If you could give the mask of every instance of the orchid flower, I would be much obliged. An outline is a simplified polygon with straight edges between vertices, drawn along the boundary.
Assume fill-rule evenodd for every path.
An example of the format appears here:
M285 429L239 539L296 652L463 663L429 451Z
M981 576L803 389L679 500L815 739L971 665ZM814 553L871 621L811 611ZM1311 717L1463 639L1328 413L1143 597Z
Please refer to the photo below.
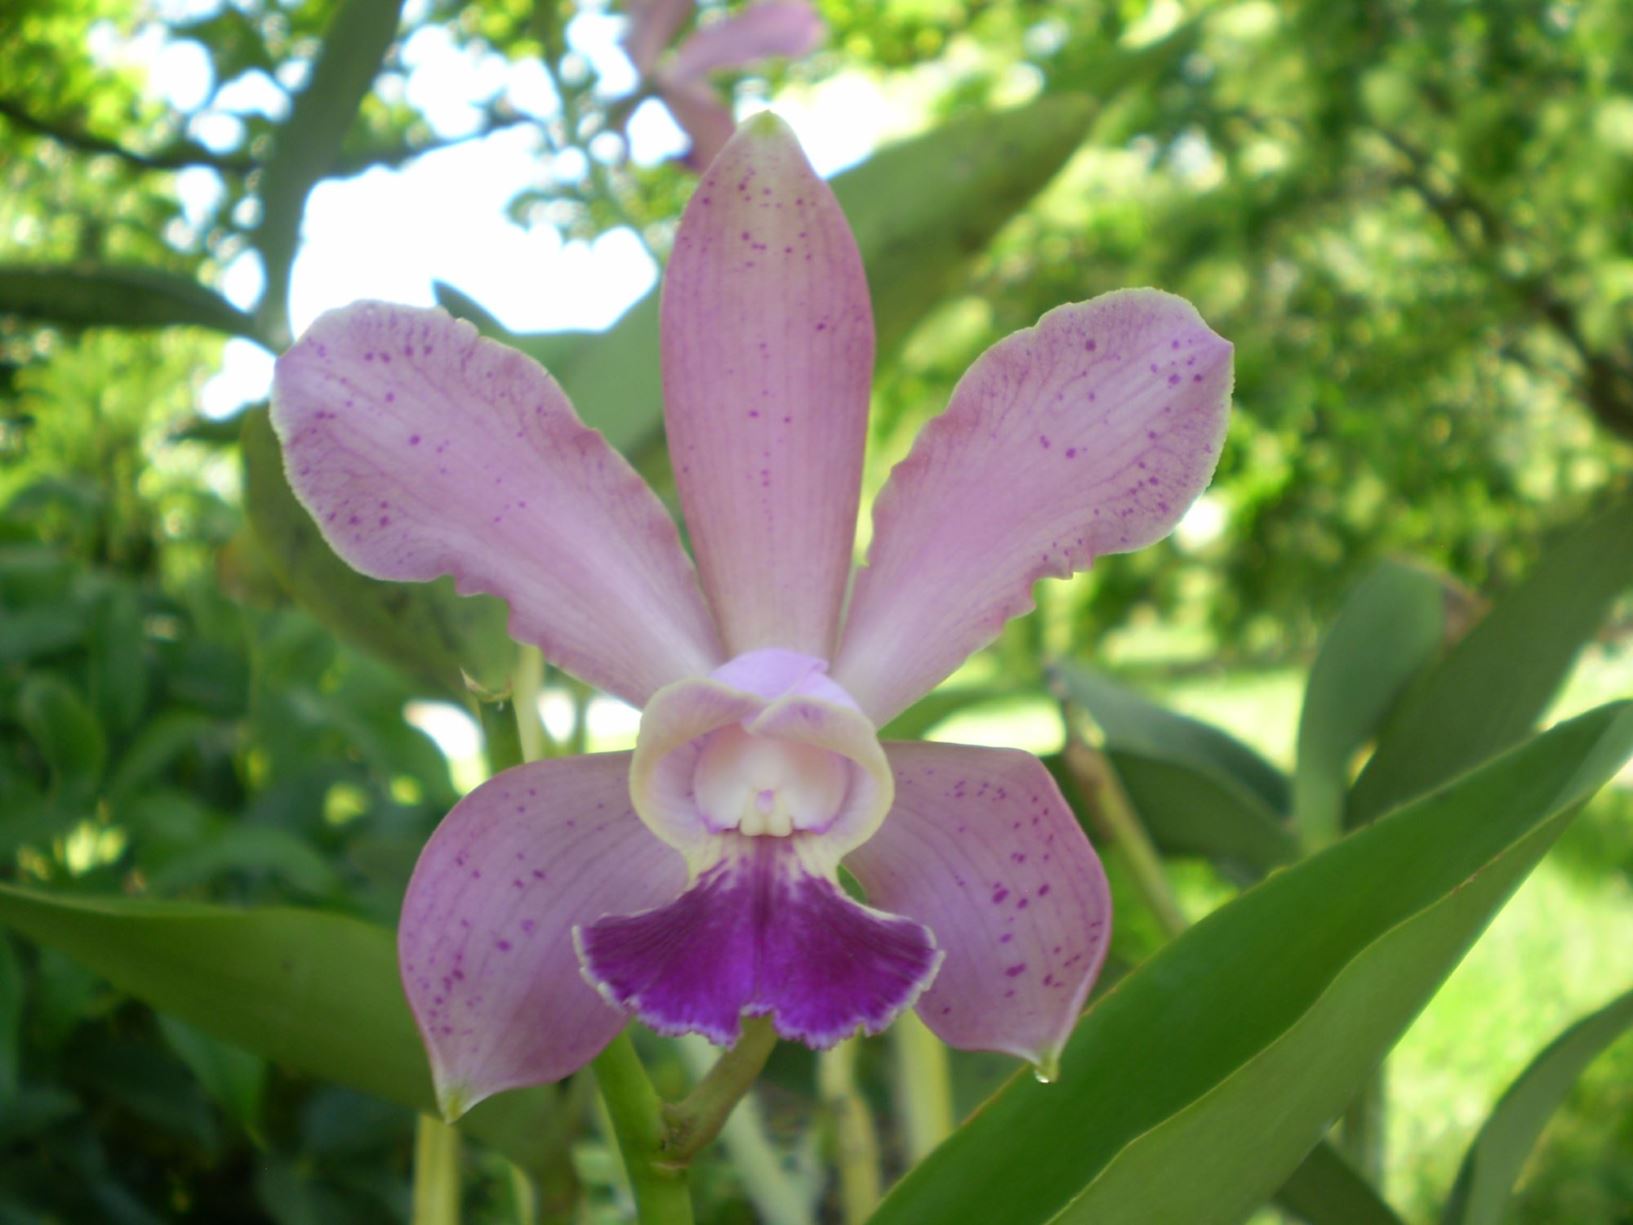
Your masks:
M1228 413L1232 350L1184 300L1153 290L1122 291L1057 309L982 354L878 495L869 560L850 580L875 339L864 267L841 209L780 119L752 118L703 177L684 213L662 290L661 351L668 442L696 569L660 501L537 364L439 311L363 302L324 315L277 364L273 409L291 484L338 553L363 573L396 581L454 575L459 589L507 599L513 634L571 673L644 709L634 751L540 760L503 771L459 801L425 847L406 893L398 939L403 980L450 1117L498 1090L561 1078L597 1055L633 1014L656 1031L733 1042L743 1016L768 1016L780 1036L818 1047L883 1027L909 1006L949 1045L1011 1053L1051 1068L1107 952L1111 904L1099 860L1041 762L1016 750L880 741L876 732L1031 606L1033 582L1162 538L1211 478ZM840 886L843 865L866 892L865 904Z
M825 31L820 17L806 0L761 0L732 15L697 29L666 61L659 57L694 7L693 0L637 0L631 6L631 23L622 45L642 80L650 85L692 144L682 162L697 172L711 164L736 129L731 111L709 82L710 75L776 57L800 58L817 48Z

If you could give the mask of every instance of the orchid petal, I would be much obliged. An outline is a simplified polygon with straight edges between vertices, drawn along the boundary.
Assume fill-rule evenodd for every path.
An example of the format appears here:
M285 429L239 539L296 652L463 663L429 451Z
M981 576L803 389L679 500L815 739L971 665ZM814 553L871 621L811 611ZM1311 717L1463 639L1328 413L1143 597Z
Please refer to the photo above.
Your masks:
M689 139L690 147L684 156L679 159L688 169L700 174L711 165L735 133L736 123L730 108L706 80L673 82L660 81L659 93L677 124Z
M799 58L818 47L824 37L824 25L817 11L801 0L766 0L750 5L735 15L699 27L681 46L663 73L665 80L676 83L700 80L714 72L743 67L769 57Z
M825 1048L861 1030L876 1034L915 1000L934 977L941 958L932 934L917 922L871 910L849 899L832 879L832 862L809 836L747 838L723 836L723 855L676 902L644 913L604 919L574 931L586 977L597 983L610 1002L634 1010L646 1025L664 1034L699 1033L722 1046L737 1040L741 1015L770 1015L781 1037Z
M670 43L693 9L695 0L631 0L629 25L622 42L626 54L642 79L650 76L660 54Z
M430 1056L440 1106L452 1118L487 1096L508 1088L560 1079L590 1060L622 1027L627 1019L584 982L568 935L575 924L671 901L686 885L682 857L651 835L630 810L627 792L628 752L535 762L503 772L469 794L445 817L420 857L407 891L398 935L403 984Z
M866 568L859 573L833 675L881 726L998 634L1005 622L1031 608L1033 583L1042 576L1067 576L1103 554L1138 549L1165 536L1208 483L1222 446L1232 377L1230 345L1210 330L1188 302L1160 291L1135 289L1059 308L985 352L960 381L945 412L925 427L876 500L874 538Z
M1007 1052L1032 1061L1045 1075L1051 1072L1103 962L1109 944L1111 901L1101 864L1044 766L1030 754L1008 750L922 743L888 743L886 748L896 779L894 808L877 834L845 860L874 906L927 924L946 954L940 973L917 1007L928 1026L953 1047Z
M767 113L746 121L702 179L682 218L662 294L662 334L667 430L677 482L703 582L730 655L772 645L829 659L851 559L873 356L873 329L867 286L855 241L831 190L815 175L786 124Z
M873 834L890 809L893 779L873 727L851 698L827 677L821 660L778 649L763 649L732 660L707 677L682 680L656 693L644 710L630 775L630 791L637 812L653 833L683 853L695 877L718 858L718 836L735 827L735 814L705 812L698 789L699 770L713 735L734 728L767 743L820 749L850 765L849 782L837 811L820 829L810 830L834 861Z
M324 314L277 364L272 420L283 442L289 481L335 551L362 573L393 580L426 580L452 573L462 593L491 592L510 602L512 636L538 644L548 658L585 680L639 704L665 683L709 671L719 660L714 631L674 525L653 493L620 455L580 422L559 386L531 359L486 339L441 311L365 303Z

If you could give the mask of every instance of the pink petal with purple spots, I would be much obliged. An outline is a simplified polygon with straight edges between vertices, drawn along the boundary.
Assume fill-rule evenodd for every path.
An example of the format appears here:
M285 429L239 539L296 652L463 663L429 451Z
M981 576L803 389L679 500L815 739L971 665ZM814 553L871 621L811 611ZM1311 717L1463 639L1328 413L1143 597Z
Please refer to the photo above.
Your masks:
M770 1015L781 1037L825 1048L859 1031L877 1033L915 1000L934 977L941 957L931 932L911 920L874 911L847 898L827 872L812 869L796 835L790 838L725 836L722 858L673 904L639 914L599 920L574 932L585 973L610 1001L631 1009L650 1027L665 1034L698 1033L723 1046L737 1040L741 1015Z
M918 1013L934 1032L955 1048L1005 1051L1052 1070L1101 966L1109 944L1111 901L1101 864L1048 772L1034 756L1016 751L921 743L888 743L885 748L896 777L895 806L877 834L845 860L875 906L926 924L946 954L936 982L919 1001Z
M628 752L540 761L505 771L466 796L445 818L420 857L405 898L399 932L399 957L404 986L429 1054L440 1105L453 1118L484 1098L507 1088L562 1079L588 1061L621 1029L627 1019L583 981L570 936L573 925L670 901L685 887L686 873L681 856L652 836L630 810L627 789Z
M558 385L531 358L479 337L473 327L438 311L362 302L322 316L277 364L272 419L284 445L289 482L336 552L362 573L391 580L426 580L451 573L463 592L491 592L510 603L512 632L567 670L638 705L667 682L706 672L720 660L715 631L674 525L653 493L622 457L579 421Z
M662 294L662 340L667 426L671 457L700 573L729 655L774 646L829 660L852 556L874 345L868 289L855 240L829 188L815 175L786 124L767 113L746 121L700 182L682 218Z
M1130 290L1051 310L1036 326L1008 337L983 354L960 381L946 411L923 428L906 460L895 469L874 506L875 532L866 567L858 574L833 674L880 726L917 699L998 634L1006 621L1031 609L1034 581L1083 569L1098 555L1139 549L1165 536L1208 483L1222 447L1232 379L1232 350L1183 299L1153 290Z

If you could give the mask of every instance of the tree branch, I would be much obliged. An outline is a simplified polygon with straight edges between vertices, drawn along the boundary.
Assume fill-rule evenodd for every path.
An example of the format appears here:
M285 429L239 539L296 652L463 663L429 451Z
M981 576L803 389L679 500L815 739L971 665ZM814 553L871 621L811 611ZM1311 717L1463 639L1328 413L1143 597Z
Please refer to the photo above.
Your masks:
M232 174L248 174L258 164L248 157L217 154L193 141L178 141L163 149L148 153L132 149L112 140L95 135L64 121L45 119L32 114L15 99L0 97L0 115L21 129L46 137L64 146L87 153L113 156L143 169L170 170L201 166Z

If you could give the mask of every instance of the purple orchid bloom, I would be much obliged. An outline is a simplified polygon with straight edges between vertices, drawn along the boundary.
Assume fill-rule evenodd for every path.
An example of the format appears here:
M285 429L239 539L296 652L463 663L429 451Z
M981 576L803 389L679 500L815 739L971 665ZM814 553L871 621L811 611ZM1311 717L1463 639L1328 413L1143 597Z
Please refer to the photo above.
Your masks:
M681 162L696 172L710 165L733 134L736 125L730 108L708 80L713 73L746 67L773 57L799 58L819 46L826 32L820 16L805 0L760 0L721 20L703 26L690 35L665 62L660 55L693 10L693 0L638 0L630 5L631 23L622 45L644 83L648 83L692 143Z
M1211 478L1227 418L1233 351L1184 300L1153 290L1122 291L1054 310L979 357L876 500L873 545L847 600L874 353L872 313L860 254L838 204L780 119L750 119L702 179L680 223L661 298L665 423L696 571L660 501L537 364L439 311L364 302L324 315L277 364L273 411L292 485L338 553L363 573L397 581L454 575L461 592L491 592L509 601L513 634L565 669L644 708L635 750L534 762L502 772L460 801L429 841L407 891L398 940L403 978L449 1116L502 1089L561 1078L593 1058L634 1014L656 1031L734 1041L743 1015L769 1015L779 1035L818 1047L883 1027L910 1005L951 1046L1007 1052L1051 1068L1106 954L1111 904L1100 862L1041 762L1016 750L879 741L876 731L1032 606L1032 583L1161 539ZM864 906L838 885L842 863L867 892Z

